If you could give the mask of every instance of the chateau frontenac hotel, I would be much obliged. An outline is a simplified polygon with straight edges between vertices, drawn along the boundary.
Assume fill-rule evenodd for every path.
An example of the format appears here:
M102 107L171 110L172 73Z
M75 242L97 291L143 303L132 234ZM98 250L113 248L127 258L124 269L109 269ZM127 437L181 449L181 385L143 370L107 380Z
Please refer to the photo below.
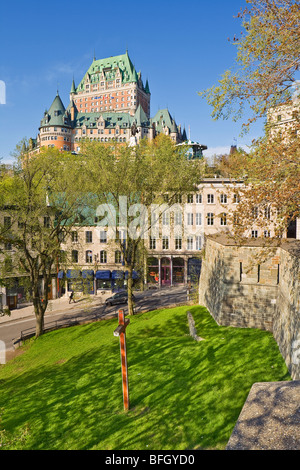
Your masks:
M162 133L169 136L176 143L184 142L187 138L185 130L175 122L167 109L159 110L153 118L150 117L150 90L148 80L144 83L140 71L138 74L132 63L126 50L126 54L99 60L94 59L80 83L76 86L73 78L70 93L70 101L66 109L58 93L49 109L45 111L39 129L39 133L33 144L36 149L44 146L79 153L81 139L95 140L99 142L125 142L129 143L132 136L132 125L136 128L135 136L137 142L143 138L153 139L157 134Z

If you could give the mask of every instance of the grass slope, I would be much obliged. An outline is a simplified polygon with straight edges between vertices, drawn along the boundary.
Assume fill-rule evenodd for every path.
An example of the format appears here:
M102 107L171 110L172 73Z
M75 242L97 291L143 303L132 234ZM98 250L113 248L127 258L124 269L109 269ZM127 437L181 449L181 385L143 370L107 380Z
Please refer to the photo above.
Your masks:
M107 449L115 450L138 449L161 450L204 449L221 449L225 447L253 382L291 380L272 334L264 331L217 326L205 308L197 306L161 310L133 316L127 329L127 344L130 398L130 409L127 413L123 411L120 364L119 339L112 335L118 320L111 320L50 332L25 346L26 352L0 368L0 409L2 413L0 428L0 439L3 449ZM189 335L186 312L192 311L198 334L206 340L197 343Z

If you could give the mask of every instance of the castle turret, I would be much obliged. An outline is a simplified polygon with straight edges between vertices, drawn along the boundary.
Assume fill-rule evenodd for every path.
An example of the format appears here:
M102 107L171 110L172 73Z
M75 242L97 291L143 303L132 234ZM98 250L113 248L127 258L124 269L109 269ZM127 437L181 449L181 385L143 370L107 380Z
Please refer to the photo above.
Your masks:
M70 114L66 111L58 92L49 110L45 112L39 129L40 133L39 141L41 146L55 147L61 150L71 150L71 132L72 128Z

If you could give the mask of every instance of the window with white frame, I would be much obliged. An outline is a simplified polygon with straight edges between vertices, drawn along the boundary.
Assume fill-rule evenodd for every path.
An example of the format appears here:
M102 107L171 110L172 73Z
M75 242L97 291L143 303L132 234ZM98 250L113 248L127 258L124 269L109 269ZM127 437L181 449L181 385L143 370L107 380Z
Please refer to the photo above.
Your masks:
M214 214L212 213L208 213L207 216L207 225L211 225L210 226L214 225Z
M167 236L163 236L162 239L162 249L165 250L169 249L169 237Z
M107 263L107 252L105 250L101 250L100 253L100 263Z
M182 238L180 237L176 237L175 240L175 250L181 250L182 248Z
M220 217L220 225L222 226L226 226L227 224L227 215L226 213L222 213Z
M227 195L223 193L220 195L220 203L223 204L227 204Z
M181 211L177 211L176 213L175 211L174 218L174 224L177 225L182 225L182 215Z
M240 202L240 198L238 194L236 192L233 197L233 202L234 204L238 204Z
M258 238L258 231L256 230L252 230L251 235L252 238Z
M169 225L170 220L169 213L170 212L166 211L164 213L163 211L162 218L162 225L166 226Z
M100 243L107 243L107 232L105 231L100 231Z
M78 263L78 251L76 250L72 250L72 256L71 254L72 260L73 263Z
M200 236L196 236L195 239L196 246L196 250L201 250L202 248L202 237Z
M196 204L201 204L202 202L202 194L196 194Z
M72 243L73 242L75 243L78 242L78 232L74 231L72 231L71 234Z
M149 242L149 248L153 250L156 249L156 238L154 237L150 237Z
M86 253L86 263L92 263L93 261L93 257L92 252L91 250L87 250Z
M270 220L271 216L271 210L270 205L267 205L264 209L264 215L266 219Z
M198 226L202 225L202 213L196 213L196 226Z
M86 239L86 243L92 243L92 231L86 231L85 234Z
M193 225L193 213L187 213L187 225Z
M188 237L187 238L187 249L189 250L193 250L193 238L194 237L190 236Z
M187 202L189 203L193 203L193 194L189 194L187 198Z
M207 194L207 203L209 204L213 204L214 202L214 194Z

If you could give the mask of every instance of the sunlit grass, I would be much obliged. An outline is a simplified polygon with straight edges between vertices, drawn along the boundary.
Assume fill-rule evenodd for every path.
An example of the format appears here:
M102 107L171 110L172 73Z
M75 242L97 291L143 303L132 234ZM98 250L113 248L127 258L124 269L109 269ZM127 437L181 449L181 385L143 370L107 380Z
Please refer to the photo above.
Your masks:
M0 368L0 408L3 417L0 425L2 448L31 449L147 449L151 450L210 449L222 449L226 445L252 384L256 382L291 380L275 341L270 333L254 329L240 329L218 326L204 307L179 307L137 315L131 318L127 331L127 343L130 401L130 412L123 412L121 380L119 340L112 335L118 320L110 320L65 329L48 333L26 346L24 354ZM186 311L192 311L198 334L205 340L197 343L189 335Z

